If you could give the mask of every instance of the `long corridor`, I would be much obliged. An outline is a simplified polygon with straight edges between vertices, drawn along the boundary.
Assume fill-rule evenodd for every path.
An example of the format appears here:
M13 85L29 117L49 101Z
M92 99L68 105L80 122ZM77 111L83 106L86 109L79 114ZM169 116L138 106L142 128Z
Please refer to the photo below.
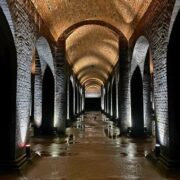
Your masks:
M5 180L57 180L107 180L111 179L124 180L131 180L135 179L144 180L157 180L166 179L152 166L150 162L146 160L145 155L151 151L154 143L152 138L133 139L126 137L119 137L119 129L111 122L98 112L94 112L92 113L87 113L78 120L73 126L66 129L66 137L62 138L31 138L32 148L36 155L35 160L32 161L29 166L18 175L0 176L0 179Z

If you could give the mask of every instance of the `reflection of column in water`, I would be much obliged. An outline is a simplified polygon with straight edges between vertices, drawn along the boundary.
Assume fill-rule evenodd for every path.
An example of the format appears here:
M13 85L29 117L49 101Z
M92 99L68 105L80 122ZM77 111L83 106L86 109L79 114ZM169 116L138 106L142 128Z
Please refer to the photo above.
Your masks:
M142 168L141 164L137 163L135 166L134 171L135 169L135 175L139 177L138 178L142 177Z
M81 115L81 121L84 121L84 115Z

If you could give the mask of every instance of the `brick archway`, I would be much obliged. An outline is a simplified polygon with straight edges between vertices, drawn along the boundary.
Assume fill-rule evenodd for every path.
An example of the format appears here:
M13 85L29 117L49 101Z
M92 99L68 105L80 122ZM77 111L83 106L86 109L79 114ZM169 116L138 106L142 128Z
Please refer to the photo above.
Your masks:
M132 56L131 67L130 73L132 78L132 75L138 67L139 68L142 79L143 90L143 109L142 113L143 119L144 129L145 127L147 131L150 135L152 132L152 119L151 110L150 91L150 84L152 83L152 79L150 77L150 46L149 42L145 36L140 36L137 40L134 47ZM153 66L152 64L152 60L151 62L151 66ZM132 90L131 91L132 93Z
M61 40L67 39L75 30L83 26L88 25L97 25L105 27L109 29L119 35L120 41L121 39L122 44L127 43L127 40L123 33L118 29L114 26L104 21L100 20L87 20L79 22L75 24L74 24L65 30L60 37L59 36L58 42L61 42Z
M34 117L33 117L35 125L37 128L41 126L42 122L42 87L43 77L46 70L48 66L51 71L53 75L54 80L55 78L55 67L51 50L48 41L42 36L38 38L35 45L34 61L35 65L34 79L34 83L32 86L32 91L34 88L34 105L33 103L34 109ZM32 94L33 96L33 91Z

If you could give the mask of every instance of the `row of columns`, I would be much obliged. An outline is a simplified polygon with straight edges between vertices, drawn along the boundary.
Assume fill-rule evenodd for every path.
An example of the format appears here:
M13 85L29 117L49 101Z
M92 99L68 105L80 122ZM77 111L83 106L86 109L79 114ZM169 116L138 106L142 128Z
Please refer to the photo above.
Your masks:
M119 95L118 77L118 73L115 73L114 77L110 78L110 79L107 84L103 87L102 86L101 95L101 108L104 113L112 120L118 122L119 120L119 103L118 99Z
M85 98L85 94L84 90L72 74L66 60L65 53L65 42L61 42L61 46L57 47L56 45L53 49L54 67L54 74L47 63L43 74L42 81L42 104L38 103L38 106L42 106L42 112L41 118L42 116L41 123L37 126L35 123L35 135L44 135L57 133L60 134L64 134L66 127L70 121L76 119L80 115L81 115L84 110ZM34 92L33 84L32 86L32 111L34 108L37 104L33 104L34 100L33 100L39 92L41 90ZM35 80L38 75L43 71L43 66L37 74L33 75L32 83L36 84ZM39 64L35 63L39 70ZM35 121L37 117L31 117ZM49 70L48 75L46 72ZM31 115L34 115L33 111ZM48 89L48 91L45 90Z
M84 112L85 98L85 92L83 88L75 81L72 75L68 78L67 83L67 120L72 120L74 119L80 115Z
M152 133L152 103L150 98L150 94L152 90L153 89L149 87L151 82L151 79L146 80L147 78L143 80L141 76L141 72L137 66L137 71L135 71L132 77L129 82L129 89L127 89L130 94L126 98L131 102L124 105L128 107L128 111L124 111L129 114L129 118L125 118L124 114L121 113L121 109L123 105L121 100L119 99L124 99L125 101L125 96L121 96L121 88L119 81L119 69L116 69L114 76L110 77L108 82L103 86L102 87L101 94L102 92L101 99L101 107L102 111L108 118L116 123L120 128L122 133L126 133L137 136L142 135L151 135ZM143 77L147 77L146 76L150 77L150 73L148 73L149 74ZM146 88L148 85L148 89ZM128 78L127 81L128 83ZM148 71L149 72L149 68Z

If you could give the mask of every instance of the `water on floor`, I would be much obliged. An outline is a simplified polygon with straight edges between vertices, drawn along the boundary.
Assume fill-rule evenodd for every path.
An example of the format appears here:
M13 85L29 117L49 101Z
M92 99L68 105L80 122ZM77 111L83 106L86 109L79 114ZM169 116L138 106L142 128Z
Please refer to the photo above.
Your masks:
M79 118L76 123L66 129L66 137L60 138L56 137L42 138L31 138L31 145L33 150L36 154L36 158L30 164L26 170L23 170L19 175L8 175L0 176L0 179L5 180L46 180L153 180L163 180L167 179L160 174L155 168L145 157L152 149L154 142L153 138L145 138L133 139L126 137L120 137L120 131L113 122L110 121L98 112L90 112L92 113L87 113Z

